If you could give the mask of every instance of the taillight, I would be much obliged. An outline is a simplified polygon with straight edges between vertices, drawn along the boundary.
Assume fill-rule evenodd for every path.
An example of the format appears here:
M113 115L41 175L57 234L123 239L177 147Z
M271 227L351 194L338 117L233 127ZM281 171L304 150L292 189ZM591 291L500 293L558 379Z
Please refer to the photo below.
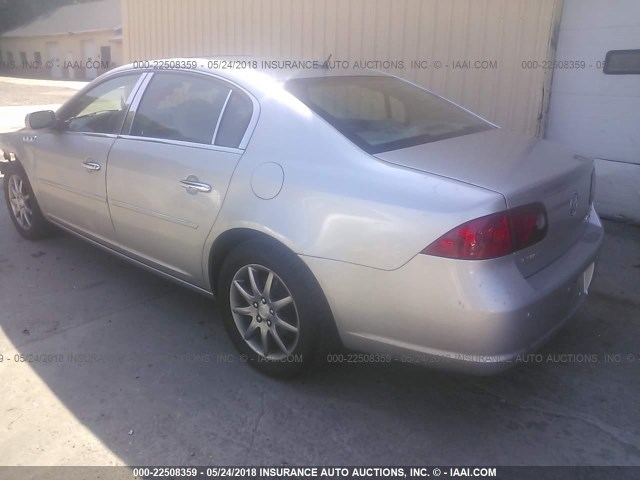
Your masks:
M530 246L540 241L545 237L547 230L547 219L545 207L540 203L535 203L469 221L448 232L423 250L422 254L465 260L481 260L500 257L510 254Z

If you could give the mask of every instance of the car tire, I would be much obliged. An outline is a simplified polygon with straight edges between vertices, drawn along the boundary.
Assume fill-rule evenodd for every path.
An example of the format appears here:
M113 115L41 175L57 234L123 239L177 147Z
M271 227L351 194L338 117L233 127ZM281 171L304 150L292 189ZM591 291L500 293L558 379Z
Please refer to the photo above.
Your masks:
M289 378L299 374L321 357L321 353L335 342L337 334L328 304L317 282L308 268L297 256L284 248L262 240L253 240L242 243L229 253L223 264L218 283L219 299L225 327L233 343L239 352L241 361L246 362L264 374L279 378Z
M51 225L45 218L40 208L32 188L25 171L21 165L16 163L9 168L5 174L3 185L4 195L11 220L22 237L31 240L38 240L50 236L52 232Z

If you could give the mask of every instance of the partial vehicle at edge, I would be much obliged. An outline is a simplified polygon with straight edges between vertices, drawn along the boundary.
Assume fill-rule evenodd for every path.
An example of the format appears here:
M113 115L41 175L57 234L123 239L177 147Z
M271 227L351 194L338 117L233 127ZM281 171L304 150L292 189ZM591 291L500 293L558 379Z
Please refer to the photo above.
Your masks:
M488 374L514 364L518 356L540 347L575 311L587 295L604 230L593 206L594 162L544 140L517 136L410 82L380 72L317 70L297 71L211 70L191 59L204 67L166 71L123 66L99 77L55 112L37 112L27 116L25 129L0 136L5 199L17 232L32 241L47 236L54 224L124 259L220 301L226 328L236 348L260 371L275 376L294 376L336 344L402 361Z

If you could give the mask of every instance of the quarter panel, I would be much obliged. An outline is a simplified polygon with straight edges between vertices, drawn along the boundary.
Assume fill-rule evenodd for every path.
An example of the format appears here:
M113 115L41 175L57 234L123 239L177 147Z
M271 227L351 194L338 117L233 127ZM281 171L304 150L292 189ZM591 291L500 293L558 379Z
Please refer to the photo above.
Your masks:
M205 248L204 263L216 237L230 228L252 228L276 238L297 253L359 264L387 270L398 268L445 232L465 221L506 207L504 197L497 193L449 179L386 163L365 153L351 143L286 91L261 100L261 116L250 143L234 175L223 209ZM268 200L258 198L251 189L251 178L257 167L269 161L283 166L284 183L277 197Z
M465 356L507 357L527 351L556 330L584 299L582 274L594 260L603 239L602 226L595 213L591 218L586 232L570 250L548 267L528 278L522 276L511 256L481 261L466 261L419 255L395 271L382 271L362 266L301 256L316 276L330 304L343 341L347 346L369 350L405 351L450 357Z

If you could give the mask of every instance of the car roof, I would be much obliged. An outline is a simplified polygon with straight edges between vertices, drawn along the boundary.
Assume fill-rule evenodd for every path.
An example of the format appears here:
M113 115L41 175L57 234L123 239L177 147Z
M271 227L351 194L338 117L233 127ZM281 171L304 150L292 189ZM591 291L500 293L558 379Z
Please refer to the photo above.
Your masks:
M148 61L134 62L109 71L113 74L128 71L163 72L186 72L195 71L209 73L229 80L254 93L263 90L266 84L273 83L282 83L288 80L302 78L317 78L343 76L390 76L387 73L375 70L355 67L351 62L343 62L308 60L292 60L274 59L246 56L218 56L214 57L182 57Z

